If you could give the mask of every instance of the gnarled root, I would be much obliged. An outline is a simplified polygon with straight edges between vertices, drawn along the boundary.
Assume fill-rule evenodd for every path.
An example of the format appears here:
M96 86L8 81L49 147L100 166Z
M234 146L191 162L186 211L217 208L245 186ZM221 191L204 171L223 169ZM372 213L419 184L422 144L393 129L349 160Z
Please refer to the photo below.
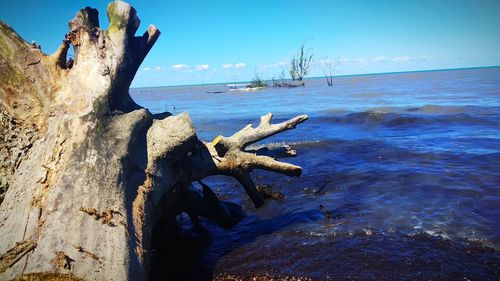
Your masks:
M287 146L279 149L272 149L262 148L258 150L245 150L248 146L271 136L294 128L299 124L307 120L308 115L301 115L281 123L277 124L271 124L272 114L269 113L261 117L260 125L255 128L250 124L229 137L218 136L213 142L199 142L198 149L200 150L186 159L184 165L190 168L190 181L201 179L207 176L219 174L231 176L238 180L245 190L256 208L261 207L264 202L257 190L255 184L250 176L250 172L255 169L261 169L279 173L291 176L300 176L302 171L301 167L291 164L278 161L274 158L283 157L295 156L296 152L292 150Z
M205 217L220 226L227 229L231 228L242 220L247 215L240 206L234 203L225 201L220 201L212 190L207 185L200 181L198 181L202 188L201 192L191 186L187 189L185 196L185 204L183 204L183 210L189 214L194 228L201 228L197 220L198 215L199 216Z

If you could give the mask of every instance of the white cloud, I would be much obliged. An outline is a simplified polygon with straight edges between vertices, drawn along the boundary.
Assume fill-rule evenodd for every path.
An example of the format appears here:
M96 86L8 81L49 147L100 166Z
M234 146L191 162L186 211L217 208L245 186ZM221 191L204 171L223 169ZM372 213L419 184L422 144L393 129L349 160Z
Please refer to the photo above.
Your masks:
M233 66L237 69L245 68L246 66L246 64L242 63L237 63Z
M157 66L153 67L146 67L142 68L142 71L147 72L157 72L161 71L165 69L165 67L161 66Z
M390 58L385 56L376 56L378 57L368 58L345 58L345 57L338 60L339 63L356 64L366 65L364 66L370 65L393 62L394 63L402 63L420 61L425 61L432 60L432 58L426 56L422 56L417 58L413 58L408 56L402 56L394 57ZM321 65L321 60L317 62Z
M420 61L429 61L433 60L433 58L428 56L422 56L418 58Z
M367 60L363 58L357 58L353 60L354 62L362 64L366 64L367 62Z
M172 69L182 71L186 71L191 69L191 66L186 64L174 64L176 65L172 65Z
M287 62L285 61L282 61L269 65L270 68L275 68L285 66L287 65Z
M384 56L378 56L373 58L370 60L377 63L382 62L386 60L386 57Z
M394 62L408 62L412 59L410 57L406 56L402 57L395 57L391 60Z
M279 62L271 64L268 64L260 65L259 68L264 69L276 68L286 66L287 64L287 62L285 61L279 61Z
M352 58L354 59L344 57L338 60L339 63L346 63L351 64L349 63L356 64L368 64L369 61L371 61L364 58Z
M234 64L224 64L222 65L223 69L231 69L229 68L241 69L246 67L246 64L244 63L238 63Z
M336 62L330 58L326 57L328 58L317 59L319 60L315 61L315 64L320 66L330 64L335 64Z
M201 71L205 71L209 70L210 66L209 68L209 64L201 64L196 66L196 70Z

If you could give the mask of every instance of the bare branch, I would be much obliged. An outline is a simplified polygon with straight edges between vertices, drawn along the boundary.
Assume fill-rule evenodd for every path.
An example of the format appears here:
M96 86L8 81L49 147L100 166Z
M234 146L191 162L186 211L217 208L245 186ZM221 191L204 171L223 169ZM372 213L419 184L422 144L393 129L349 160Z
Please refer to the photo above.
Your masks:
M334 74L336 68L339 63L338 61L333 61L328 57L324 58L326 59L320 60L320 67L322 71L327 82L328 87L329 86L333 86L333 72Z
M302 172L301 167L291 164L283 162L278 161L270 157L266 156L255 156L255 163L253 166L254 168L266 170L279 173L290 176L300 176Z
M295 157L297 154L296 150L292 149L289 145L284 145L280 147L274 147L270 148L266 147L262 147L255 150L246 150L250 153L253 153L257 155L268 156L276 159L277 158Z
M295 156L297 152L286 146L276 149L261 148L257 150L246 151L245 148L250 144L287 130L293 129L299 124L308 119L308 115L301 115L278 124L271 124L272 114L270 113L261 117L260 125L255 129L249 124L241 130L230 137L225 137L219 136L212 142L203 143L199 141L197 150L186 158L182 166L186 167L186 173L188 173L190 181L194 181L209 175L221 174L235 177L245 189L257 209L264 203L256 189L255 184L251 179L250 172L255 169L261 169L279 173L290 176L300 176L302 167L278 161L273 158Z
M256 186L251 177L249 173L242 172L234 175L234 176L238 181L244 188L247 194L256 208L260 208L264 203L263 199L262 198L256 188Z
M256 128L252 128L251 124L227 139L233 142L238 143L239 147L244 148L249 145L274 135L288 130L293 129L299 124L307 120L309 116L305 115L297 116L284 122L277 124L270 124L273 114L269 113L261 117L261 124Z

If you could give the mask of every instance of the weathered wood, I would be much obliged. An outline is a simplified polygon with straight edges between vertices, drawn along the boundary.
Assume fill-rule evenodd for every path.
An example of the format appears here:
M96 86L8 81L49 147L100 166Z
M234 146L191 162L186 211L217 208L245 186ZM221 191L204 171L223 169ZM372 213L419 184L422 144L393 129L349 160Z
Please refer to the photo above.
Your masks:
M1 69L0 104L5 121L0 128L8 134L20 134L18 138L27 139L28 145L13 138L1 145L8 148L6 153L10 163L1 162L9 168L5 186L9 188L0 209L0 253L4 253L19 241L34 240L38 246L0 274L0 279L10 279L23 274L55 272L90 280L113 280L142 279L147 278L149 233L155 218L146 213L154 207L153 196L144 195L149 180L159 169L149 167L146 143L148 129L156 122L148 111L139 107L130 97L128 89L137 69L159 34L156 28L150 27L143 37L133 36L139 24L135 10L124 2L115 2L108 5L109 29L103 30L99 27L97 9L83 8L70 23L70 29L57 51L51 55L46 55L23 40L5 23L1 23L0 49ZM176 179L172 175L171 182L155 193L156 197L168 193ZM69 47L75 48L75 62L70 66L66 56ZM99 257L98 261L80 252L77 248L83 248ZM165 149L179 150L182 144L171 141L172 145ZM185 129L184 133L195 139L194 130ZM179 118L168 119L157 122L178 122ZM99 220L90 210L106 217ZM15 126L4 126L14 121Z
M303 115L297 116L291 119L281 123L277 124L270 124L273 116L271 112L261 117L260 125L256 128L253 128L251 124L247 126L238 132L234 134L230 137L231 141L238 144L242 148L244 148L251 144L287 130L294 129L296 125L302 123L308 119L308 115Z
M250 172L255 169L262 169L283 174L290 176L300 176L302 171L300 167L295 165L278 161L273 158L273 152L268 153L270 156L260 154L253 150L245 151L246 147L251 144L287 130L293 129L299 124L307 120L309 116L305 115L298 116L284 122L277 124L271 124L272 114L269 113L261 117L261 121L259 126L255 128L250 124L229 137L218 136L213 142L199 142L199 152L186 159L184 165L186 167L190 167L190 181L198 180L209 175L220 174L231 176L236 178L245 189L252 201L254 206L258 208L262 206L264 202L255 188L255 184L250 176ZM290 148L285 146L283 149L285 153L278 156L293 156L297 153L292 152ZM270 151L261 148L261 152Z
M26 42L5 23L0 22L0 192L6 196L0 206L0 280L19 278L31 279L56 278L63 280L143 280L148 278L151 261L151 243L153 228L166 214L175 214L185 211L212 219L224 227L230 227L239 221L243 215L235 204L218 201L209 188L200 194L191 192L190 183L211 174L223 174L237 177L258 207L262 204L249 173L253 169L260 168L295 176L300 174L300 167L276 161L262 150L258 152L245 151L245 146L293 127L308 118L304 115L274 126L270 123L271 115L265 117L258 128L247 128L215 145L199 141L188 113L173 116L169 113L154 115L134 102L129 94L129 86L140 65L160 34L152 24L142 36L135 37L140 22L134 9L123 1L109 3L107 11L110 24L107 30L100 29L97 9L85 8L77 13L59 48L51 55L44 54L39 47ZM74 62L66 57L69 47L75 50Z

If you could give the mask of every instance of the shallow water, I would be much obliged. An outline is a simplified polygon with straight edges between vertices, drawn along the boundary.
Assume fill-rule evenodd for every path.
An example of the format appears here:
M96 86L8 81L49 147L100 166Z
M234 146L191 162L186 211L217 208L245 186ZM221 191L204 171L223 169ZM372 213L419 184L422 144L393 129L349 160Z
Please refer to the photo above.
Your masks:
M135 89L131 92L137 102L154 112L169 111L175 114L186 110L190 113L200 138L210 140L219 134L228 136L251 122L255 125L263 113L274 112L275 123L305 112L311 119L293 130L265 140L266 145L290 144L299 153L296 158L284 160L303 166L303 174L299 179L257 171L253 173L256 182L269 184L286 195L284 202L269 201L259 210L254 209L242 190L234 180L223 177L213 177L205 181L226 200L242 204L249 216L233 229L223 230L208 222L203 222L212 233L212 240L203 246L197 254L212 276L225 273L241 276L269 275L274 276L288 275L305 276L316 280L335 279L468 279L500 280L500 68L488 68L342 77L336 78L334 87L327 87L323 79L307 80L305 88L269 89L253 92L205 93L225 89L224 85Z

